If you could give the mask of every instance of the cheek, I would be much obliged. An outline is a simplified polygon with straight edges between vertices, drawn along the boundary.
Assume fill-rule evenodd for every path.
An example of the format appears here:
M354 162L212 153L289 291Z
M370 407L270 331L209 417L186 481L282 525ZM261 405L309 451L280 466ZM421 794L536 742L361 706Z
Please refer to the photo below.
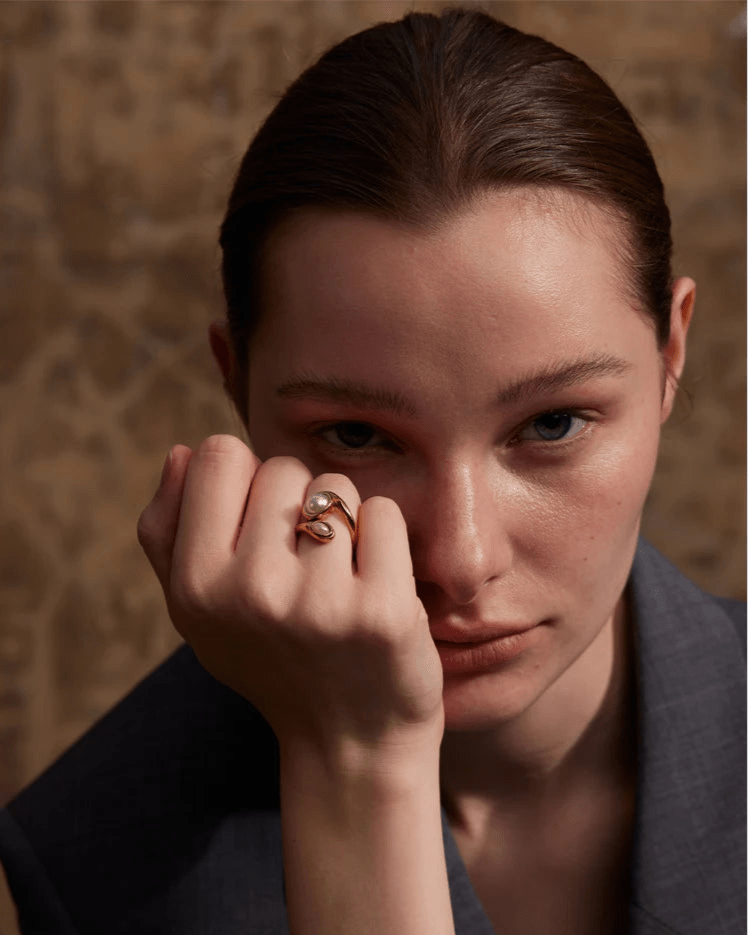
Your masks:
M659 435L658 426L641 426L638 431L619 435L597 446L576 464L547 474L543 484L538 484L532 493L532 508L526 517L531 522L517 532L518 541L524 541L535 562L550 572L553 577L561 576L582 586L598 588L605 585L606 576L610 576L611 587L617 587L622 574L625 578L638 533L641 514L651 482L657 457ZM534 531L531 539L525 538L530 527Z
M598 547L604 548L606 540L613 541L630 533L638 524L651 483L656 463L658 446L656 433L636 439L629 439L608 446L599 452L599 456L582 471L576 480L574 498L581 522L580 532L588 532L583 538L590 542L596 542Z

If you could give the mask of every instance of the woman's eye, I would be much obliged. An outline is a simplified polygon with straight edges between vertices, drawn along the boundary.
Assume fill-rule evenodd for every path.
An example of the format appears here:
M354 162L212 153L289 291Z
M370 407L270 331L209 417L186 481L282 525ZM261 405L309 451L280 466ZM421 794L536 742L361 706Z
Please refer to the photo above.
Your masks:
M370 425L360 422L341 422L320 431L318 435L333 446L345 449L358 449L366 447L375 447L367 443L379 438L379 445L385 439Z
M566 440L578 434L589 424L589 420L568 412L560 411L545 413L537 417L523 427L517 437L521 440L552 442Z

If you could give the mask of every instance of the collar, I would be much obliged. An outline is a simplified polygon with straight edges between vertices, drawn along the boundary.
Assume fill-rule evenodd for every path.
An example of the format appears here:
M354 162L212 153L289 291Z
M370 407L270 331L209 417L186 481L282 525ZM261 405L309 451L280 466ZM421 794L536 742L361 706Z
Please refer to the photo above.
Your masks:
M638 749L637 798L632 869L632 932L638 935L739 935L745 928L745 653L735 625L716 599L697 588L647 542L640 538L632 570L631 586L637 665Z
M645 540L640 538L629 581L634 631L637 719L637 802L633 841L629 935L743 935L745 914L745 710L744 649L735 626L716 599L697 588ZM442 828L451 897L457 935L496 935L474 891L442 807Z

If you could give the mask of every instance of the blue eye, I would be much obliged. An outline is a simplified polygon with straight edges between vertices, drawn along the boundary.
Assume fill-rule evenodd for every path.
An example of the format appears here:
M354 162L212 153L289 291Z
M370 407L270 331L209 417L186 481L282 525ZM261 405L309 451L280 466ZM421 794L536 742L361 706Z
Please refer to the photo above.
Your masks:
M573 437L583 430L589 424L588 420L569 412L559 411L544 413L534 419L521 430L517 438L524 440L538 440L548 442L561 441Z

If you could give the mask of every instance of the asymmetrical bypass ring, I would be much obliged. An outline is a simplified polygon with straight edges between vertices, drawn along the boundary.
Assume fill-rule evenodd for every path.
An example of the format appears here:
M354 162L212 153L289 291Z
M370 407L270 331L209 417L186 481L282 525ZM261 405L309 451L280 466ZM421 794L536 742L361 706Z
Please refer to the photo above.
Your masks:
M334 512L340 515L349 531L353 547L357 545L357 523L345 501L332 491L319 491L310 495L304 503L301 513L304 520L295 526L296 532L305 532L317 541L324 542L334 538L335 533L331 524L324 521L325 517Z

